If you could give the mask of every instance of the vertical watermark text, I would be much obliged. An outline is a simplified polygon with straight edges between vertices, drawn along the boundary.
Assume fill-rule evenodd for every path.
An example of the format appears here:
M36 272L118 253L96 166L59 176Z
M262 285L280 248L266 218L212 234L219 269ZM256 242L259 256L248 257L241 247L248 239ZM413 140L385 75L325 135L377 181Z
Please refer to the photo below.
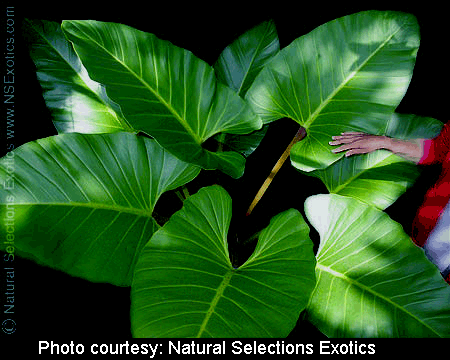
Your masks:
M6 205L1 213L1 225L5 230L5 236L2 240L5 251L3 255L2 264L4 282L2 285L3 291L3 298L1 328L4 333L11 334L16 331L15 310L15 270L14 266L15 248L15 209L14 204L15 200L13 191L14 189L14 175L15 169L14 152L15 146L14 142L15 132L15 84L16 86L15 31L16 27L15 20L15 12L13 6L6 6L4 18L5 20L3 32L4 34L4 48L3 52L4 56L4 73L2 77L3 85L3 101L5 128L6 133L4 135L7 153L3 163L6 176L4 180L0 185L4 190L5 198L0 201Z

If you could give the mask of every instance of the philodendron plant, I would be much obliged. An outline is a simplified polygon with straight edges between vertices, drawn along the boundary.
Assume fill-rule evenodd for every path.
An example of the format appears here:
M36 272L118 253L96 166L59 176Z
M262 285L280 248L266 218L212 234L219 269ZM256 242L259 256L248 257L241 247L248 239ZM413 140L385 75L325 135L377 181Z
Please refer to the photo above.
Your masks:
M419 43L419 30L415 17L405 13L369 11L343 17L322 25L280 50L274 22L264 22L241 36L224 50L213 67L184 49L127 25L94 21L64 21L60 24L26 19L24 24L39 82L59 135L33 141L14 150L14 186L0 189L1 212L15 211L14 246L17 254L93 282L106 282L119 286L131 286L131 328L134 337L285 337L293 330L301 313L325 335L344 337L450 337L450 288L420 249L413 244L403 228L384 212L415 180L419 173L415 165L385 150L347 158L331 152L330 136L351 130L402 138L432 137L440 131L442 123L434 119L394 113L410 83ZM188 189L201 171L218 170L236 179L243 175L246 159L260 143L270 123L286 116L299 124L299 132L289 147L291 164L298 169L298 178L312 176L323 182L330 193L313 195L297 208L285 209L247 241L255 241L254 252L240 264L233 263L227 239L232 215L232 200L224 185L213 183L190 195ZM178 194L183 203L182 209L176 204L168 219L156 216L155 207L165 191ZM316 254L302 210L321 238ZM9 154L0 161L0 180L7 182ZM8 227L2 223L2 237L8 236Z

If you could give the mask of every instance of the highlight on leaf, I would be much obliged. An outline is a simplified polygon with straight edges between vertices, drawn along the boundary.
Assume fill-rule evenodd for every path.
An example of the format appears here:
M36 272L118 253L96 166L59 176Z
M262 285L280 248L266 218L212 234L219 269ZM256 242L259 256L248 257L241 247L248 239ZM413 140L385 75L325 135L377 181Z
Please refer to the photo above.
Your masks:
M317 255L317 264L316 268L317 284L309 302L307 311L309 320L327 336L334 337L450 337L450 287L445 283L438 270L426 257L423 251L414 245L401 226L380 210L354 199L337 195L314 195L305 201L305 211L308 219L320 234L320 243Z
M121 24L88 20L66 20L60 25L50 21L24 20L24 33L46 105L59 135L29 142L17 148L8 143L9 153L0 160L0 218L14 217L14 254L89 281L131 287L131 335L138 337L292 337L308 321L327 337L450 337L450 290L437 269L411 241L401 226L381 210L392 204L414 182L420 172L414 165L385 150L349 158L331 152L330 137L345 131L360 131L403 139L430 138L438 134L443 124L436 119L394 113L409 85L419 44L419 27L414 15L390 11L366 11L333 20L303 35L281 50L274 21L266 21L242 34L223 50L213 67L186 50L146 32ZM233 187L230 179L206 170L198 179L200 169L219 170L237 179L243 175L246 160L252 161L270 123L286 116L298 123L298 131L254 199L260 198L287 157L298 171L287 176L296 194L306 191L304 173L322 180L330 194L306 197L276 214L270 206L264 210L268 223L262 231L256 231L222 185L238 196L248 191L246 179ZM6 221L0 223L0 236L8 240L0 244L0 250L10 253L11 225ZM307 218L321 239L315 255L308 225L300 211L303 205ZM274 144L263 143L259 161L266 163ZM230 230L233 210L235 219L239 225Z
M295 40L281 51L260 73L247 93L246 98L261 117L265 124L284 117L293 119L306 129L307 137L293 147L291 154L292 165L302 171L309 171L325 168L343 156L331 153L331 146L327 144L331 136L346 131L359 131L378 134L402 99L410 82L419 44L419 27L413 15L403 13L384 11L366 11L340 18L324 24L307 34Z
M0 213L8 212L8 207L13 206L15 211L15 247L18 254L31 258L42 264L62 270L72 275L98 282L108 282L116 285L129 286L133 275L133 271L139 252L159 226L152 216L155 204L163 193L176 188L194 179L200 171L198 167L181 161L161 148L154 140L128 133L102 134L91 135L72 133L54 136L25 144L14 151L14 188L0 187ZM8 155L0 160L0 182L4 184L8 176ZM3 222L0 226L0 235L6 236L8 228ZM0 246L3 251L6 246L3 242Z
M372 153L342 158L325 169L313 171L306 174L320 178L330 193L355 198L383 210L394 203L408 188L412 186L420 174L420 170L416 164L386 150L378 150ZM396 139L407 140L422 138L428 139L436 136L440 131L443 125L439 120L419 116L394 113L384 127L382 134Z
M109 97L119 104L125 117L134 130L143 132L153 137L167 150L184 161L193 163L207 169L219 169L233 177L237 178L243 175L245 159L237 152L212 152L201 146L207 139L218 133L246 134L261 128L262 122L247 103L232 90L216 80L213 68L187 50L178 47L165 40L158 39L155 35L143 32L122 24L93 21L63 21L62 28L66 36L70 40L92 79L104 85Z
M65 37L60 25L56 22L25 19L23 28L25 40L28 44L30 55L36 67L37 78L43 90L43 96L47 106L52 114L52 119L55 127L59 133L77 132L82 133L107 133L125 131L134 132L131 127L124 118L118 106L107 97L104 86L92 80L74 50L71 44Z
M231 218L231 198L221 186L210 186L185 200L183 208L172 217L151 239L143 249L136 268L132 288L131 318L133 334L137 337L278 337L288 335L294 326L300 313L305 307L315 283L314 272L315 262L312 243L308 235L309 229L299 212L293 208L274 217L268 226L260 233L257 246L250 258L241 267L235 268L231 264L228 249L227 236Z

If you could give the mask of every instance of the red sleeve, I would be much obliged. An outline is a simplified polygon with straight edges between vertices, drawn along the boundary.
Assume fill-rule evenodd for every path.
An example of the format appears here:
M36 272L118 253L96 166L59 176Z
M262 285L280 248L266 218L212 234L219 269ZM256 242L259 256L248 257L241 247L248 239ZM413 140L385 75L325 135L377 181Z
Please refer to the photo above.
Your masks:
M438 136L432 139L426 140L424 143L424 154L420 160L418 164L422 165L426 165L438 163L442 163L445 159L450 150L450 120L444 126Z

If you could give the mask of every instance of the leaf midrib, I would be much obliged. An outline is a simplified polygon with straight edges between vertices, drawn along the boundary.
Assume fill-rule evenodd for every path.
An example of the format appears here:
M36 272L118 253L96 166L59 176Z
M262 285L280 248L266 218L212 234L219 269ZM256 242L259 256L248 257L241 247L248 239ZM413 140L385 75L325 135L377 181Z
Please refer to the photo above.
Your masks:
M115 204L109 204L93 202L86 203L80 202L66 202L68 203L51 202L47 203L43 202L38 203L15 203L14 206L50 206L73 207L90 208L96 210L108 210L122 213L126 213L143 217L147 217L152 218L152 214L153 210L149 209L143 209L127 207ZM1 207L5 204L0 204Z
M84 80L81 76L79 72L73 67L71 63L67 61L57 48L52 45L47 38L44 33L39 31L29 19L25 19L26 22L28 22L30 27L33 28L35 32L39 34L39 35L48 45L50 47L56 51L64 62L69 66L80 80L90 92L90 93L94 94L95 98L111 111L109 112L116 120L120 126L108 126L111 127L121 129L129 132L133 132L134 130L126 121L126 120L121 118L101 97L86 84ZM102 85L98 81L97 84ZM106 125L101 123L100 125ZM82 65L80 59L80 64Z
M85 37L85 39L89 40L100 48L112 58L120 64L146 88L167 108L183 127L191 136L199 146L202 142L198 135L195 133L189 125L167 101L149 84L140 76L131 69L129 68L127 64L123 62L101 44L87 34L81 30ZM76 26L75 22L71 22L72 26ZM121 43L120 45L121 49L122 49Z
M250 70L255 62L257 57L258 56L261 48L267 35L270 32L272 24L269 21L266 25L263 37L262 36L260 40L257 47L254 52L252 56L252 58L245 72L245 74L238 90L238 95L242 97L246 96L243 94L242 93L243 86L250 73Z
M196 336L198 338L200 338L205 330L210 318L215 311L215 309L226 288L229 284L231 279L235 272L235 270L233 269L229 269L225 275L222 281L216 291L216 293L212 300L209 308L207 311L204 319Z
M331 92L329 96L322 102L310 116L303 126L308 129L314 121L320 114L322 111L330 102L342 89L343 87L347 85L360 70L392 39L403 27L403 25L398 27L385 41L381 43L375 51L367 57L367 59L362 62L354 71L349 74L335 90Z
M333 189L328 188L328 185L326 185L330 193L337 194L351 183L355 181L364 174L369 171L374 169L374 168L378 167L379 164L385 161L390 157L394 155L392 154L387 154L386 158L381 159L375 163L372 164L372 166L366 168L358 172L354 175L350 177L344 182L337 186Z
M396 303L387 297L375 291L371 288L355 280L348 277L348 276L319 263L317 263L315 268L326 272L342 280L343 280L351 285L355 285L364 291L371 293L375 297L377 297L385 301L393 306L398 309L402 311L426 327L440 338L440 334L435 331L432 327L410 312L400 305ZM319 285L319 282L318 282L312 294L310 299L312 299L315 292Z

